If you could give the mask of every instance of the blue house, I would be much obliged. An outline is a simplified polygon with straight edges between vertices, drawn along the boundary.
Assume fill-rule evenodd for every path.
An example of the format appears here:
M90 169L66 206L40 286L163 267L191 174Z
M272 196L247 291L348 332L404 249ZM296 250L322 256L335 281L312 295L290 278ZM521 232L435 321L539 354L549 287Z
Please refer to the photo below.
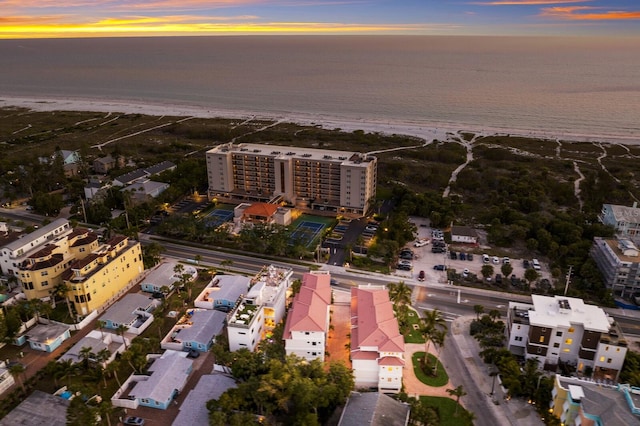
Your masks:
M250 277L231 275L219 275L214 277L211 281L194 301L194 306L198 308L218 310L224 312L228 312L232 310L241 296L247 293L250 285L251 279Z
M227 314L218 311L198 309L191 309L178 322L161 342L162 349L169 349L179 351L186 351L193 349L203 352L209 351L217 335L221 334Z
M57 324L50 324L46 325L42 324L36 326L26 333L29 344L32 349L51 353L60 346L62 342L70 338L70 331L68 327Z
M158 302L146 295L134 293L135 294L128 294L109 308L99 319L104 322L106 328L116 330L120 325L124 325L131 330L140 329L152 316L152 312Z
M142 291L150 293L160 292L164 286L171 291L181 278L180 276L176 276L174 269L179 262L165 260L153 269L143 280L140 284ZM181 274L188 274L191 281L196 279L198 275L196 268L192 266L183 264L183 270Z
M139 405L159 409L167 409L171 402L185 386L193 367L193 361L187 358L186 353L169 350L163 353L161 357L157 358L149 368L149 375L132 376L131 380L126 381L130 384L131 381L135 382L129 394L129 398L135 400Z

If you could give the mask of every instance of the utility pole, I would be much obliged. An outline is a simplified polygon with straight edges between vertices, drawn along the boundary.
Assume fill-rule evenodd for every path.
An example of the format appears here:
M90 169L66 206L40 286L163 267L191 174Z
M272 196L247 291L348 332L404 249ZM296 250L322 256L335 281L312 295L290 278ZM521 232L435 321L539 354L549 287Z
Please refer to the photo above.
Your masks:
M572 272L573 265L569 265L569 270L566 277L566 283L564 291L564 297L567 294L570 283Z

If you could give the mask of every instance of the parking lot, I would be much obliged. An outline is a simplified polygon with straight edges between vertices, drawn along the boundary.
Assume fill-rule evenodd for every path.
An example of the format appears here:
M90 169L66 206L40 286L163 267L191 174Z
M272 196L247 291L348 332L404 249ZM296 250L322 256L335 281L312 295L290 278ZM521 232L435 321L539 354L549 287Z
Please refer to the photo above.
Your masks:
M398 265L405 269L397 269L394 275L406 279L412 279L417 281L421 271L424 271L424 281L428 283L447 283L447 270L455 270L456 274L466 275L470 282L477 281L472 279L474 275L482 282L481 268L485 264L493 265L494 273L490 282L484 282L488 288L494 287L496 273L502 275L501 268L503 264L503 257L493 256L491 250L465 244L446 245L445 251L441 253L432 253L433 242L432 229L425 226L418 226L418 236L416 241L429 241L427 245L418 244L414 241L405 246L404 250L410 249L413 253L410 270L406 270L406 258L399 258ZM511 275L515 276L517 282L524 282L525 267L522 259L508 258L512 269ZM545 269L545 265L541 263L540 278L550 278L549 271ZM483 254L487 254L489 258L488 263L483 263ZM502 276L501 279L510 283L511 277ZM451 252L456 252L456 259L452 259ZM469 252L473 256L472 260L467 260ZM464 259L460 258L460 253L464 253Z

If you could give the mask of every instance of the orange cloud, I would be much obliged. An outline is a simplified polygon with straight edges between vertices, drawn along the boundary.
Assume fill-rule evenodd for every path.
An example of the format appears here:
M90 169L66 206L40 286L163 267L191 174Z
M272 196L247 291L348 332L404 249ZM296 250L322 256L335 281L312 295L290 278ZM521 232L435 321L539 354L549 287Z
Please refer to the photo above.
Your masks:
M591 0L494 0L496 1L477 2L469 3L476 5L496 6L505 5L543 5L558 4L579 3L583 3L593 1Z
M640 20L640 11L614 11L616 10L597 12L603 8L599 8L584 6L569 6L567 7L555 7L543 8L539 16L549 18L573 21L594 21L617 20Z

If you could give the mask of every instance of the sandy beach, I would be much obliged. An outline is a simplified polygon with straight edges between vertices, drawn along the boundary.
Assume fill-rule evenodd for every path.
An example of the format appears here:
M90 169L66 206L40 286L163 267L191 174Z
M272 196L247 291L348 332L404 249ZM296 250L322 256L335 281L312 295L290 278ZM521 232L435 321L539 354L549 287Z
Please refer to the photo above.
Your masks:
M257 113L249 111L241 111L217 109L210 109L202 106L173 104L169 105L130 101L101 99L92 100L65 98L51 98L41 99L22 97L0 96L0 108L13 107L26 108L35 111L86 111L112 113L139 114L154 116L176 116L183 117L249 119L277 121L309 126L320 126L326 129L338 129L348 132L357 130L388 135L404 135L416 137L428 142L436 140L447 141L461 132L468 132L479 136L502 135L519 136L540 139L574 142L599 142L632 145L640 145L640 140L632 137L597 136L578 134L551 134L526 130L493 128L485 125L480 129L467 129L456 123L440 123L427 121L423 123L405 122L397 120L390 121L367 119L343 119L339 117L318 114L290 113L285 115Z

